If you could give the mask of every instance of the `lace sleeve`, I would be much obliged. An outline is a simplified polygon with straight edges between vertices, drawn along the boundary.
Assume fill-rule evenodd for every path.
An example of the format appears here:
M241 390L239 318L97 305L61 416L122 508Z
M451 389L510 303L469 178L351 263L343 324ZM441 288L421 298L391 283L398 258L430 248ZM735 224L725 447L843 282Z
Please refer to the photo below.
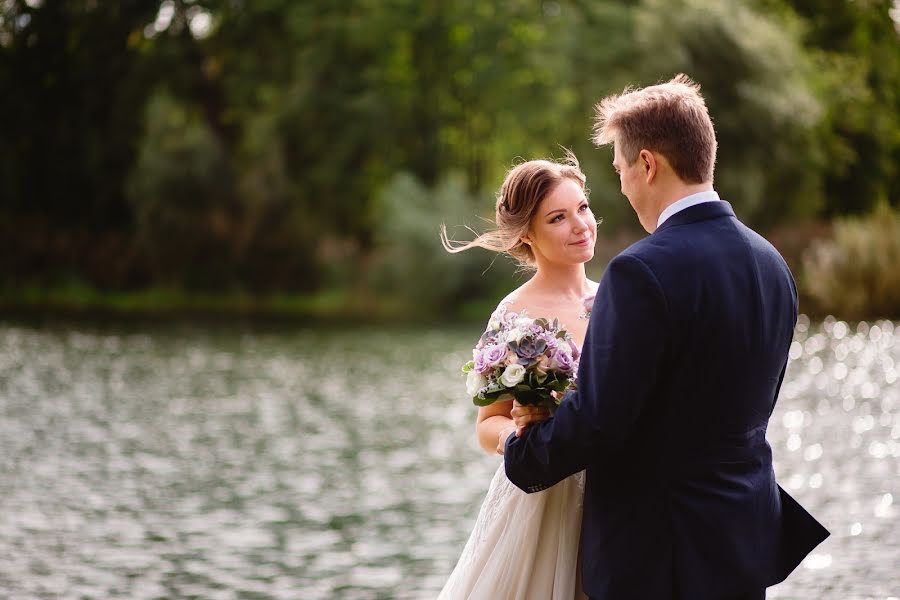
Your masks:
M506 298L500 302L495 310L491 314L485 329L486 332L492 329L497 329L496 325L505 321L511 315L516 313L509 311L509 306L512 304L513 300L509 298Z

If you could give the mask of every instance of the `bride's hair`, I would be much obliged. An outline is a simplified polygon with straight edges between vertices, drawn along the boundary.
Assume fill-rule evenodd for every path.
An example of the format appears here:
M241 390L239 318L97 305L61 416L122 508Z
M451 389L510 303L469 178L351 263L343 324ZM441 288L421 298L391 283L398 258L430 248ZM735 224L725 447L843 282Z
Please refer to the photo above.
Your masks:
M526 269L534 266L534 255L531 248L521 240L528 233L532 219L541 201L565 179L574 180L587 194L586 179L574 154L567 149L563 161L531 160L514 166L507 174L496 197L495 218L496 228L479 235L469 242L458 242L448 238L445 225L441 225L441 241L447 252L456 253L477 247L508 254Z

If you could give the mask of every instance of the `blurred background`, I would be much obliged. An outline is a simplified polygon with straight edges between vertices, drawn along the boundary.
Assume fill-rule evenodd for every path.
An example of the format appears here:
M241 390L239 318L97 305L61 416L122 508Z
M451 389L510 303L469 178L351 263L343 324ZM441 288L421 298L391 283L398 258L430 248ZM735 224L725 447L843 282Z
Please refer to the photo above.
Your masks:
M493 195L515 160L562 155L561 145L575 150L587 175L596 214L604 219L593 275L599 277L608 258L642 234L615 180L609 148L595 149L589 142L594 102L629 85L648 85L685 71L701 84L721 142L715 184L743 220L768 236L787 257L804 290L804 312L856 318L900 316L900 84L900 9L893 0L711 0L439 2L406 1L170 0L85 1L3 0L0 5L0 304L4 308L85 308L148 312L190 309L326 316L478 318L516 283L508 262L479 252L447 257L438 243L438 224L483 230L493 214Z
M434 598L459 555L499 458L476 449L473 408L458 372L497 301L527 278L508 261L480 250L449 256L438 242L441 222L460 240L489 227L496 188L515 161L575 152L587 174L594 213L603 219L590 275L599 279L609 258L644 235L617 183L610 149L590 145L593 106L602 96L687 73L701 84L720 139L715 186L743 220L769 238L786 257L801 287L801 312L784 387L769 432L779 478L834 534L770 598L899 598L900 531L896 507L900 469L900 84L900 4L895 0L584 0L487 2L463 0L0 0L0 490L0 586L10 598Z

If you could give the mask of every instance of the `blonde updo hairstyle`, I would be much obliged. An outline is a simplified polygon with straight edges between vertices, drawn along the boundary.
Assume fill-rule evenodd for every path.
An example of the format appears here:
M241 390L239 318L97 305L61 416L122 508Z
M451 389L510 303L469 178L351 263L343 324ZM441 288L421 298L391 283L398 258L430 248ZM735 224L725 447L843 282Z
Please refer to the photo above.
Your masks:
M521 239L528 234L533 219L542 200L546 197L565 179L574 180L587 195L586 179L574 154L567 150L564 161L532 160L516 165L508 172L497 195L495 211L496 228L479 235L469 242L456 242L448 238L445 226L441 226L441 239L444 247L448 252L457 253L476 247L507 254L525 268L535 268L535 258L531 247Z

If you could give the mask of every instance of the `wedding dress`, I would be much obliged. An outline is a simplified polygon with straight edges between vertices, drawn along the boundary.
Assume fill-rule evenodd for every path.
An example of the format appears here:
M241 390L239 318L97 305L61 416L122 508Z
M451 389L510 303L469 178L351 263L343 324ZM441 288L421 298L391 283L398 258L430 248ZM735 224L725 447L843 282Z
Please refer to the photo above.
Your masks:
M437 600L572 600L586 598L580 590L579 546L585 473L580 472L543 491L527 494L518 488L506 477L504 464L501 462L492 480L471 534L453 571ZM505 303L499 306L494 316L505 311Z

